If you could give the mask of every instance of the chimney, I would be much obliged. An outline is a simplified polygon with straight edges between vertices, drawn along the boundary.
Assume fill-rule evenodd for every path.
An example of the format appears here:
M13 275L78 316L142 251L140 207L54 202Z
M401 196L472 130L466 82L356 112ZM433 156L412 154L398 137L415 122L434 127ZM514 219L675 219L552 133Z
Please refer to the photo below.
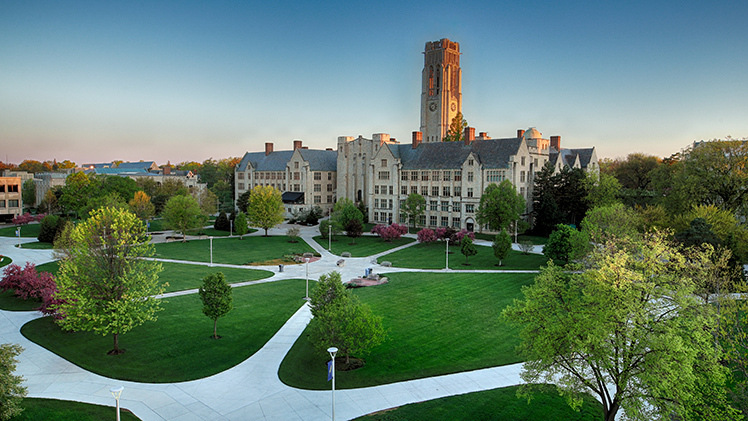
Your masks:
M412 134L412 148L415 150L422 141L423 133L419 131L413 131Z
M479 138L482 139L488 139L487 132L479 132Z
M327 148L324 150L329 151L333 151L333 149L331 148Z
M171 168L170 161L168 161L166 165L163 168L163 175L170 175L171 173Z
M294 140L293 143L293 148L294 150L303 148L302 147L302 141L300 140Z
M308 149L308 146L305 146L301 147L301 149L306 150Z
M464 141L465 145L470 145L475 139L475 128L473 127L466 127L464 131Z
M560 147L561 136L551 136L550 139L550 146L555 148L557 150L555 151L560 151L561 148Z
M522 138L524 136L525 130L521 129L518 129L517 132L517 138Z
M265 145L265 154L266 156L273 152L273 146L274 146L272 142L266 142Z

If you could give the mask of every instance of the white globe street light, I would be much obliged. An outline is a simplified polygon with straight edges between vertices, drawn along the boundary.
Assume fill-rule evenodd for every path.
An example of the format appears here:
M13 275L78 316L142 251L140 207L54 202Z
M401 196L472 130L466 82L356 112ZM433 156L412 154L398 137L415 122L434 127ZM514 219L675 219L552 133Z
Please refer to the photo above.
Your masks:
M114 387L110 388L110 392L115 399L116 401L116 421L120 421L120 397L124 388L123 389L123 385L118 387Z
M305 257L304 260L305 260L306 272L306 294L304 298L306 301L310 300L308 292L308 283L309 279L308 268L308 264L310 259L309 257Z
M332 361L332 370L331 368L332 376L332 421L335 421L335 356L338 351L337 347L331 347L327 349L327 350L331 357Z
M448 237L446 240L446 251L445 255L446 257L446 261L445 270L449 270L448 261L449 247L449 243L450 239Z

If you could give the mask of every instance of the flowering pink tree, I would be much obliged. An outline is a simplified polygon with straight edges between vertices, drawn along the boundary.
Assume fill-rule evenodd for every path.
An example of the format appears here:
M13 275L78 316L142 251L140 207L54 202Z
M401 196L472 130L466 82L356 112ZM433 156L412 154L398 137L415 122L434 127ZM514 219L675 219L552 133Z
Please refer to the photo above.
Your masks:
M467 229L462 229L462 230L454 234L453 239L455 243L461 243L463 238L467 235L471 240L475 240L475 236L474 232L470 231L465 230Z
M372 233L379 235L384 241L389 242L399 238L403 235L407 233L407 226L396 223L388 226L383 224L378 224L372 229Z
M46 314L53 314L54 312L49 309L49 305L55 302L54 295L57 291L57 287L53 276L47 272L38 273L33 263L27 263L24 267L15 264L11 264L6 267L3 272L3 278L0 282L0 291L13 290L16 296L23 300L27 300L31 299L40 301L42 304L39 310Z
M435 231L431 229L427 228L424 228L417 233L417 238L419 242L424 243L428 243L435 242L437 239L437 235Z
M25 225L31 222L40 221L46 214L33 215L28 212L24 213L25 214L15 216L12 221L13 224L18 225Z

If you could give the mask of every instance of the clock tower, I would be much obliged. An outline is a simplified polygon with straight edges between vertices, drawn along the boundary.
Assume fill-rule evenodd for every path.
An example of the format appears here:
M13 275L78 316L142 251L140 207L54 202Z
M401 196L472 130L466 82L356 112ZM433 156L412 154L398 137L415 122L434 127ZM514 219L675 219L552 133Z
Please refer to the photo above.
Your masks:
M451 121L461 110L461 75L459 43L444 39L426 43L424 53L424 67L422 72L421 121L420 130L423 134L423 142L440 142L447 133Z

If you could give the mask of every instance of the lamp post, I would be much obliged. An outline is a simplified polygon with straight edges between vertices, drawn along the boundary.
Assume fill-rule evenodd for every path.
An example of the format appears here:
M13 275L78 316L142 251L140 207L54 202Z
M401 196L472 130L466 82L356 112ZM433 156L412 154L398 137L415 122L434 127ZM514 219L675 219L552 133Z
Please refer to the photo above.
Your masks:
M333 227L330 225L332 224L328 225L328 251L331 252L331 228Z
M234 236L233 235L233 220L229 220L230 224L230 237Z
M446 251L445 255L446 257L446 261L445 270L448 270L449 268L448 263L449 245L449 238L447 238L446 241Z
M332 367L331 371L332 375L332 421L335 421L335 356L338 350L336 347L331 347L327 349L327 350L331 357L332 361L331 360Z
M213 264L213 238L211 235L210 240L210 265L212 268Z
M304 298L306 301L310 300L308 292L308 282L309 278L308 271L308 264L310 259L309 257L305 257L306 277L305 275L306 281L306 294Z
M122 393L123 389L123 385L118 387L114 387L110 388L110 392L113 397L115 398L116 404L116 421L120 421L120 397Z

